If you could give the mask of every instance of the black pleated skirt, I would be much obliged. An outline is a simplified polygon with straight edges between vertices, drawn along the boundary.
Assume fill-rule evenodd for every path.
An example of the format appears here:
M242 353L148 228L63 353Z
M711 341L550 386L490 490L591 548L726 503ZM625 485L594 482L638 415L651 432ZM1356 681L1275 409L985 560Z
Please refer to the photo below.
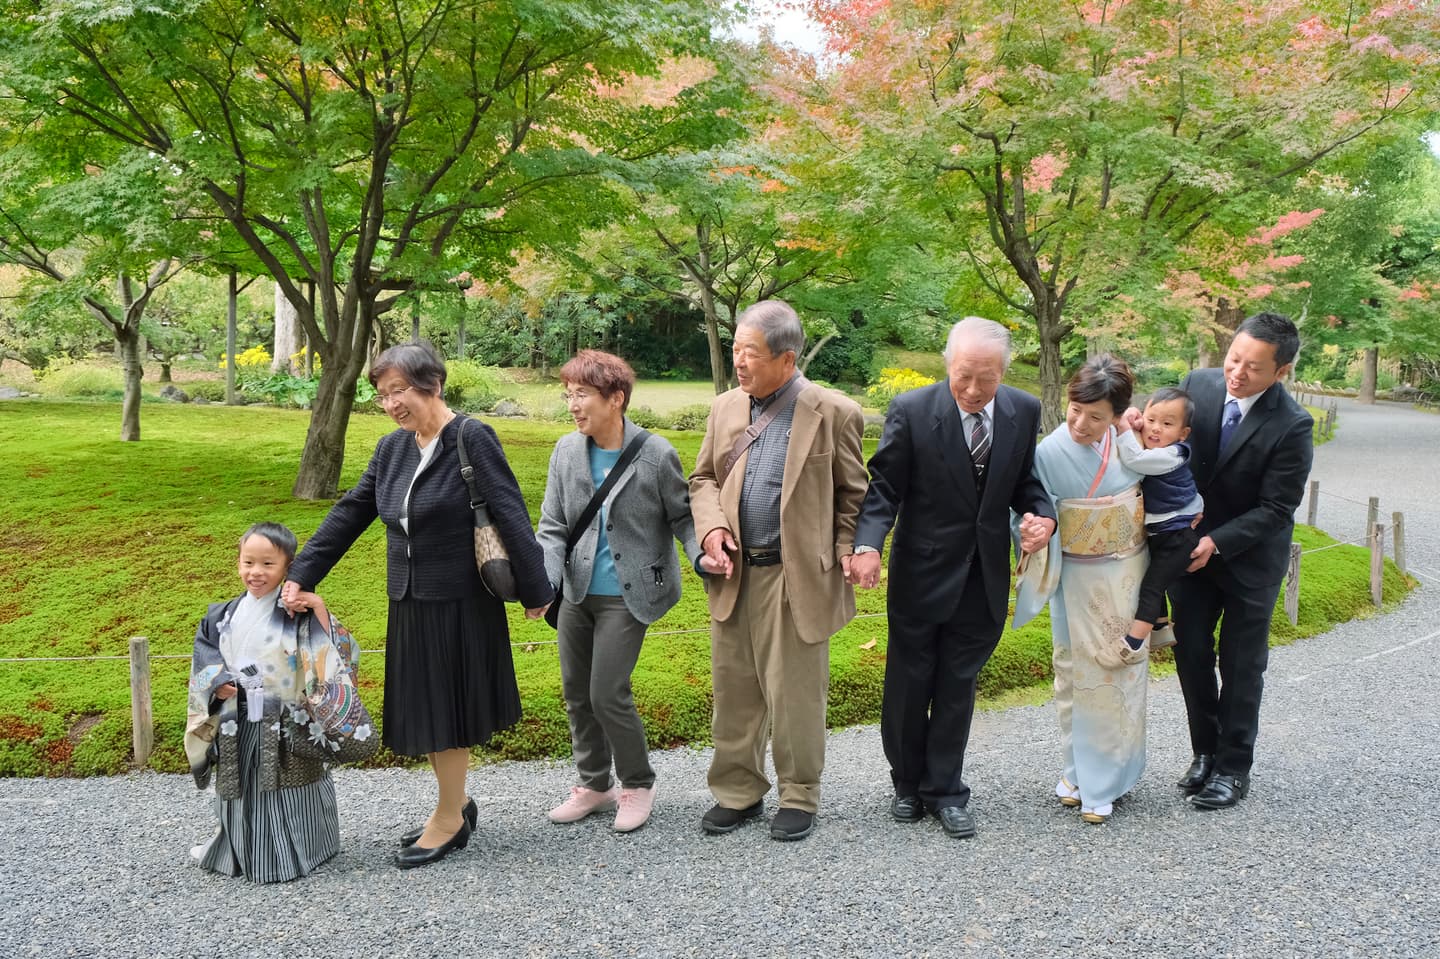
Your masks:
M487 596L454 601L392 600L389 604L382 742L397 754L412 756L484 744L497 732L515 724L522 714L503 604Z

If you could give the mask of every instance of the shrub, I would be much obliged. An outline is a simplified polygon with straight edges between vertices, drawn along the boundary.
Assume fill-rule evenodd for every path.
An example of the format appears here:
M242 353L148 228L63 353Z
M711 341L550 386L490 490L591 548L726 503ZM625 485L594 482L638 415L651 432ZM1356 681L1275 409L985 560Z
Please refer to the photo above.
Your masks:
M459 360L448 363L444 396L448 404L464 410L473 411L489 411L502 397L503 377L497 368L485 366L471 361Z
M54 397L120 399L124 392L123 372L117 367L75 361L68 358L55 358L43 371L36 371L37 387L42 394Z
M710 411L710 404L693 404L676 409L668 414L669 428L682 431L689 430L705 430Z
M644 429L651 430L666 428L664 419L652 409L646 406L630 406L626 415L638 426Z
M202 399L212 402L225 402L225 385L224 381L208 380L193 380L183 384L183 389L194 399Z
M866 389L866 400L877 409L887 410L891 401L899 394L934 383L934 379L909 368L892 368L883 369L879 380Z

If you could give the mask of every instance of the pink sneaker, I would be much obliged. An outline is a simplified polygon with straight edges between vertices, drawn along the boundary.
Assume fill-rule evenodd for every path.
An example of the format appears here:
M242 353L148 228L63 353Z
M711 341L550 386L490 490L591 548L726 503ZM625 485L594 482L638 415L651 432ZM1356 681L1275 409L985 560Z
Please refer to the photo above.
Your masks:
M637 829L647 822L652 812L656 790L654 786L646 788L626 788L621 790L619 797L619 809L614 822L613 828L615 832L626 833Z
M573 786L569 797L565 802L549 811L548 816L551 821L557 823L572 823L580 820L595 812L616 808L616 790L613 786L609 790L599 791L581 786Z

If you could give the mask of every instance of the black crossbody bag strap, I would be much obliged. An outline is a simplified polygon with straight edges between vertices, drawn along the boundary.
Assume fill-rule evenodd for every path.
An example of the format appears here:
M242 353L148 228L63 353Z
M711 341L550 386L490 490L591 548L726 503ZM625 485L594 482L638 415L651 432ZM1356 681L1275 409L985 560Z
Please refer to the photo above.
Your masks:
M568 534L565 550L565 560L568 564L570 554L608 495L634 459L641 448L652 434L647 430L642 428L625 448L603 483L597 490Z

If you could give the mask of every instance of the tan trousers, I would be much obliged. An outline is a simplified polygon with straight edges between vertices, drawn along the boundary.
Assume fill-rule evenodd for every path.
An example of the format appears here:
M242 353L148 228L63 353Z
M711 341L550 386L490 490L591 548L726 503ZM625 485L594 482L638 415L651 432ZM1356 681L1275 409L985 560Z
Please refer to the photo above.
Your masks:
M829 662L828 643L807 644L798 639L785 593L782 566L758 567L739 566L736 574L742 577L737 607L728 622L712 621L712 660L714 757L707 777L710 789L720 806L736 809L748 807L765 795L772 785L765 774L766 740L770 737L781 806L813 813L818 809L820 778L824 763Z

